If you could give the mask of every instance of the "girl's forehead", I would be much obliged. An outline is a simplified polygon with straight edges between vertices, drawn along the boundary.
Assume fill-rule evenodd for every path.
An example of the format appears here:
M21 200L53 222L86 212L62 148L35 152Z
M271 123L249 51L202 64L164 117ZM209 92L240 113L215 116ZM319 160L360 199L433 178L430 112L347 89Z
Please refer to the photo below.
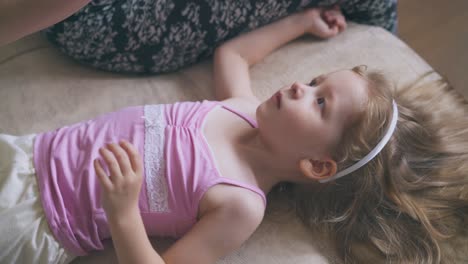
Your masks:
M347 116L351 121L363 111L368 99L368 88L367 82L364 78L350 70L343 70L341 71L334 72L326 76L325 85L335 97L337 106L341 115Z
M350 70L341 70L339 71L335 71L330 73L319 75L316 79L318 83L325 84L330 88L334 90L342 90L348 92L353 92L358 91L363 89L360 88L367 88L367 80L358 74Z
M320 79L325 80L325 79L332 80L336 80L349 79L358 78L356 79L362 78L362 77L351 70L345 69L344 70L340 70L331 72L324 74L319 75Z

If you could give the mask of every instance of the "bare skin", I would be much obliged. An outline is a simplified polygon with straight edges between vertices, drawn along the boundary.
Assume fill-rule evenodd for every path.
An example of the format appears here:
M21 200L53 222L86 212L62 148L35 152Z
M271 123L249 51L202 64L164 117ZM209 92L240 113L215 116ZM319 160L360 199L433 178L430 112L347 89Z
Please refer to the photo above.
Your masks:
M59 22L68 17L89 3L92 0L75 0L71 1L53 0L0 0L0 46L2 46L15 41L32 33L39 31Z

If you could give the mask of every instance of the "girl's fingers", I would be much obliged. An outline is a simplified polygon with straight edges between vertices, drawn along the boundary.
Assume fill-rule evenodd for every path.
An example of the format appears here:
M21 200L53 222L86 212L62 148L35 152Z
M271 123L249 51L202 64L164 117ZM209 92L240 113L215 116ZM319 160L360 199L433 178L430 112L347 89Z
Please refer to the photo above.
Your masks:
M338 33L338 31L337 27L330 27L325 29L321 32L320 37L325 38L330 38L334 36Z
M138 151L132 144L125 140L120 141L120 145L126 152L129 158L131 165L132 168L134 172L141 175L142 171L142 160L140 155Z
M112 152L106 148L101 148L99 151L107 165L108 169L109 167L110 176L113 182L114 181L120 179L122 176L121 170L117 160Z
M337 18L334 17L330 19L328 23L329 27L332 28L336 26L337 24Z
M325 15L325 22L330 26L334 24L335 22L336 24L337 18L336 16L329 15Z
M347 23L345 19L343 19L342 26L341 27L341 31L345 30L347 27Z
M342 13L338 10L337 10L331 9L333 10L326 10L324 14L324 18L325 18L327 22L333 22L331 21L340 22L345 22L345 18Z
M129 156L125 150L119 145L115 144L109 144L108 147L109 149L113 154L118 163L120 169L121 175L125 176L130 174L133 170L129 159Z
M94 166L96 174L102 187L108 190L110 190L112 187L113 186L111 181L108 176L107 176L98 159L95 159L94 162Z
M337 27L338 27L338 32L343 32L341 31L345 30L347 25L344 17L342 16L333 16L327 18L327 24L328 24L330 28Z
M339 33L339 29L338 26L334 25L330 28L330 31L329 32L331 37L334 36L335 36Z
M331 9L332 10L328 9L330 10L325 10L324 13L325 17L329 18L336 17L340 16L341 14L341 12Z
M340 32L346 29L347 26L345 18L342 16L338 17L337 18L336 23L339 28L339 30Z

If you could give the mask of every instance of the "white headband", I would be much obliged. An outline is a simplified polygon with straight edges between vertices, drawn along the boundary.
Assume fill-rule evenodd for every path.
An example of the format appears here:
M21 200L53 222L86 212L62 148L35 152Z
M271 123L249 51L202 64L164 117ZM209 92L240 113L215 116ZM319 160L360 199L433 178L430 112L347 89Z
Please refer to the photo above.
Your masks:
M392 101L393 107L393 113L390 125L386 133L379 143L364 157L360 161L330 177L319 181L321 183L325 183L342 177L346 175L355 171L363 166L373 159L383 149L390 139L396 127L397 122L398 118L398 109L395 101Z

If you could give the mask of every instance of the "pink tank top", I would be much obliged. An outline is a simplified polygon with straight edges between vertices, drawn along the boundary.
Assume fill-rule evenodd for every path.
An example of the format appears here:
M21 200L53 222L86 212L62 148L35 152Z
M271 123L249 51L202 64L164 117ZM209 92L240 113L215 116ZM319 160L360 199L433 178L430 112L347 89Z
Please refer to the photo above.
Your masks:
M137 147L144 160L144 181L140 192L139 205L144 224L148 235L181 237L196 223L199 202L205 192L214 185L223 183L243 187L259 194L266 204L265 194L257 187L248 185L222 177L217 169L211 150L203 134L203 126L206 115L215 107L220 106L220 102L204 101L178 103L171 105L151 105L126 108L122 110L104 115L98 118L37 135L35 142L34 159L43 206L50 227L54 235L65 248L75 255L86 255L88 251L103 249L102 240L110 237L105 214L100 203L100 187L93 168L93 160L99 156L98 149L106 143L126 139ZM255 121L237 111L221 106L242 117L255 128Z

